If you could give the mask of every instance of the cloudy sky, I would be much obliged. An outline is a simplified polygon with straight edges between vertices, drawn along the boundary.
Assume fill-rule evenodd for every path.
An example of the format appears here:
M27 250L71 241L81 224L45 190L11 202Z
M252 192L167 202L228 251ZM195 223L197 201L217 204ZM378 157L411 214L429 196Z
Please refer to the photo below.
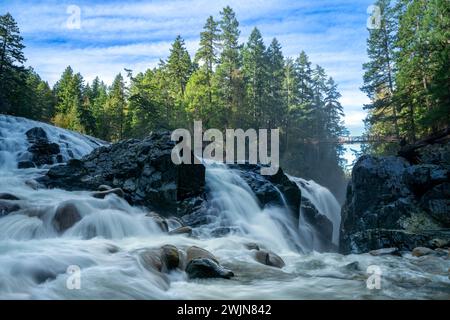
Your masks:
M320 64L338 82L346 115L345 121L352 134L360 134L363 129L362 119L366 116L361 106L368 100L359 89L362 83L362 64L366 59L365 42L368 34L366 27L368 16L367 9L374 2L367 0L243 0L142 1L84 1L80 0L54 1L0 0L0 13L10 12L18 22L26 47L27 65L33 66L43 79L52 84L57 80L66 66L71 65L75 71L79 72L90 82L97 74L108 83L125 68L142 71L157 64L159 60L167 57L171 43L179 33L185 40L188 49L193 56L198 46L199 34L208 16L212 15L218 19L221 8L229 4L236 12L240 25L242 42L245 42L253 27L258 26L268 44L274 36L281 42L285 56L295 57L304 49L314 64ZM80 29L76 28L77 23L72 6L80 8Z

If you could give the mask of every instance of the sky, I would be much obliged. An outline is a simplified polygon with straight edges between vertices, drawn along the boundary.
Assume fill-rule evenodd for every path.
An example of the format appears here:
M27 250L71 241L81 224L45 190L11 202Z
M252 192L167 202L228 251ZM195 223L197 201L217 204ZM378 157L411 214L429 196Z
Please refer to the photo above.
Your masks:
M251 31L255 26L259 28L267 45L275 36L282 45L285 57L297 57L303 49L308 55L312 63L321 65L338 84L345 113L345 124L353 136L363 133L365 113L362 107L369 100L359 89L362 85L362 64L367 60L366 49L368 10L373 1L363 0L235 0L149 1L84 1L80 0L56 1L0 0L0 14L10 12L18 23L25 45L26 64L33 67L42 77L52 85L57 81L66 66L70 65L88 81L98 76L107 83L111 83L115 75L127 68L137 72L156 66L160 59L165 59L168 55L171 44L178 34L185 39L187 48L192 56L198 47L199 35L207 18L211 15L218 19L222 8L229 4L235 11L240 25L242 43L246 41Z

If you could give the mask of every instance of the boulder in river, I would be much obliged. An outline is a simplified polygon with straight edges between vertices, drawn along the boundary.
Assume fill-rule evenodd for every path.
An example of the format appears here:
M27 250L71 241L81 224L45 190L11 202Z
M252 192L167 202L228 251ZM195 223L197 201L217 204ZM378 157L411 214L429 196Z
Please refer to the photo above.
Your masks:
M0 217L5 216L12 212L14 212L20 210L21 207L17 204L13 203L14 202L8 201L0 200Z
M15 201L20 200L18 197L12 194L8 193L0 193L0 200L11 200Z
M414 248L411 254L416 257L422 257L420 256L430 255L435 253L434 250L431 249L426 247L417 247L415 248Z
M211 259L207 258L197 258L188 262L185 270L190 279L203 278L222 278L229 279L234 276L232 271L221 266L215 261Z
M372 256L377 256L394 255L399 256L401 255L398 249L399 248L383 248L381 249L373 250L369 252Z
M285 263L281 257L270 251L263 250L259 250L254 253L255 259L259 263L278 268L283 268L285 265Z
M104 198L108 195L113 194L117 195L117 196L122 198L124 197L124 193L122 189L120 188L113 188L115 189L111 189L102 191L97 191L92 193L92 196L95 198L103 199Z
M202 248L195 246L190 246L186 251L186 260L188 264L191 260L192 260L200 258L206 258L214 261L219 264L219 262L217 259L213 254L206 250Z
M165 269L169 271L178 268L180 265L180 255L178 250L176 246L170 245L165 245L160 248L161 254L161 260Z
M59 155L60 153L60 146L56 143L51 143L48 139L46 132L41 127L36 127L31 129L26 132L27 139L30 144L28 151L33 155L31 160L33 164L38 166L46 164L54 164L54 156ZM26 163L19 164L21 168L31 167L31 164L28 162Z
M59 205L56 210L53 220L53 225L57 231L61 233L65 231L70 228L83 218L82 217L76 205L70 202L66 202Z
M148 217L152 219L158 226L163 232L168 232L168 225L166 219L165 219L155 212L150 212L146 214L146 217Z
M180 227L170 231L169 234L170 235L177 235L184 234L191 235L192 233L192 228L188 226L183 226L181 227Z

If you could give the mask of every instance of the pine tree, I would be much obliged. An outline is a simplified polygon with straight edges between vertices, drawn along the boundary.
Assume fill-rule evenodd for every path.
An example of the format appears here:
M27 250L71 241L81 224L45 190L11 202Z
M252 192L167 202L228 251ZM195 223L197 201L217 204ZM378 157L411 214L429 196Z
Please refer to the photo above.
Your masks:
M24 110L20 103L20 98L22 94L22 90L25 85L26 73L23 64L26 60L23 53L24 46L22 42L23 38L20 36L20 32L16 22L10 14L6 13L5 15L0 15L0 112L10 113L15 115L32 116L30 110Z
M220 37L219 32L218 23L214 21L213 17L211 15L207 20L207 21L204 27L204 31L200 33L200 47L196 54L195 62L203 62L202 69L203 73L206 75L206 79L205 79L207 86L208 101L211 106L212 102L212 78L214 71L214 69L218 61L218 53Z
M221 52L219 65L217 67L215 83L217 84L218 92L221 102L222 113L224 116L223 123L226 128L230 122L230 115L237 113L243 113L242 107L245 88L244 90L243 78L240 70L241 64L241 60L240 51L241 47L238 42L240 34L239 25L234 12L228 5L220 12L221 16L220 24L221 36L220 34L222 52Z
M394 135L399 139L400 133L397 106L393 98L395 87L395 72L394 55L397 24L395 18L395 11L390 6L390 0L379 0L374 4L379 7L381 15L380 20L380 25L373 29L369 29L369 37L367 41L367 53L370 61L363 65L364 72L364 86L360 89L367 94L371 101L370 104L365 105L365 109L369 109L369 115L368 122L378 121L386 122L388 127L392 127ZM390 112L383 112L380 118L380 111L390 110Z
M268 116L268 128L279 128L285 125L285 116L287 113L287 103L283 96L283 87L285 78L284 59L280 44L276 38L274 38L267 50L266 54L267 58L268 80L266 87L266 95L267 99L266 108L266 112Z
M83 77L79 73L75 74L70 66L68 66L63 73L61 78L55 85L53 90L56 100L56 114L52 121L55 124L62 127L86 133L86 127L89 116L88 117L88 112L83 105L84 103L83 99L84 83Z
M267 102L266 95L265 96L268 76L267 66L268 62L266 54L266 50L261 33L257 28L254 28L243 50L243 72L246 85L247 107L250 114L250 119L252 127L259 126L267 126L268 117L265 108Z
M109 128L108 137L110 141L117 141L123 138L124 129L126 125L125 121L127 114L127 105L125 87L123 76L119 73L115 78L112 85L106 102L105 109L108 115L109 124Z
M183 98L184 96L186 85L192 72L192 63L188 52L185 47L185 43L181 36L177 36L171 48L169 57L167 63L167 68L168 74L174 82L176 88L175 91Z

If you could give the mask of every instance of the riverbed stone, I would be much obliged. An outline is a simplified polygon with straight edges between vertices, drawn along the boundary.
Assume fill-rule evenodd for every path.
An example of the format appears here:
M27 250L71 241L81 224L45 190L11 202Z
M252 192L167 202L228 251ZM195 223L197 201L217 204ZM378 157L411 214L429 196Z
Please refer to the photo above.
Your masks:
M274 267L279 268L283 268L285 265L285 263L281 257L270 251L263 250L259 250L254 253L255 260L260 263L263 264Z
M65 231L70 228L83 218L82 217L76 205L70 202L68 202L59 205L56 210L53 220L53 225L57 231L61 233Z
M207 258L197 258L189 261L187 265L185 270L190 279L205 278L220 278L229 279L235 275L232 271L221 266L214 260Z

